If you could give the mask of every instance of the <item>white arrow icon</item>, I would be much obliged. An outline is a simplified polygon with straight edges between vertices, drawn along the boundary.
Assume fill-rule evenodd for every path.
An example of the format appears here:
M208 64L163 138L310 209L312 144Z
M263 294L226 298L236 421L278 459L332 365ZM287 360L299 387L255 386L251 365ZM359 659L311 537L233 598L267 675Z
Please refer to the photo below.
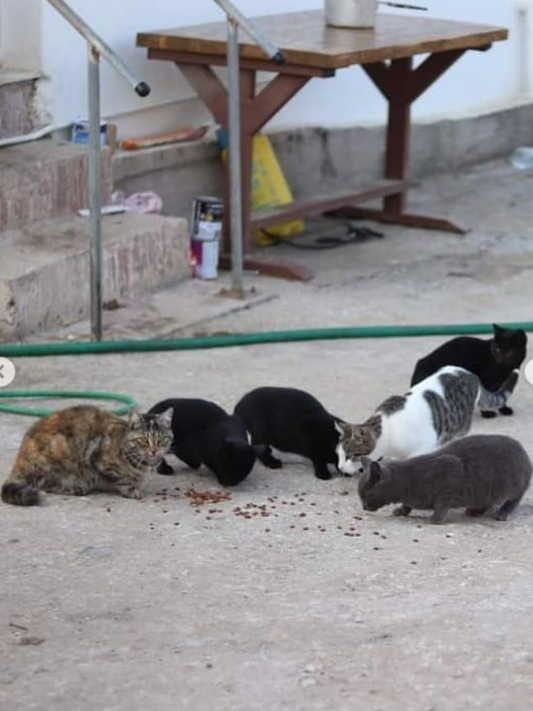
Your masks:
M0 388L5 387L12 383L15 377L16 373L15 366L11 361L6 358L0 358Z

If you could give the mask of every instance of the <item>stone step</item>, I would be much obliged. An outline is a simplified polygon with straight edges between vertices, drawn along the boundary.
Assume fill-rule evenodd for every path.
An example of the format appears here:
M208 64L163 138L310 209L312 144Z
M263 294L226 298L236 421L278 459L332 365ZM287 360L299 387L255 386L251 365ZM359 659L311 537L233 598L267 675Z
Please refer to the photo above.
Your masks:
M0 246L4 241L4 231L20 228L37 221L73 216L79 208L86 207L88 200L88 157L86 147L68 142L57 142L51 139L43 139L29 143L0 148ZM102 150L102 193L104 203L109 199L112 185L110 152L107 148Z
M22 339L39 331L73 323L88 316L90 311L89 250L89 220L79 217L74 219L44 222L4 234L0 243L0 341L11 341ZM191 276L187 221L181 218L134 214L109 215L103 218L103 297L105 301L143 294L162 287L174 284Z
M43 125L43 118L39 109L38 90L39 73L0 67L0 140L32 133Z

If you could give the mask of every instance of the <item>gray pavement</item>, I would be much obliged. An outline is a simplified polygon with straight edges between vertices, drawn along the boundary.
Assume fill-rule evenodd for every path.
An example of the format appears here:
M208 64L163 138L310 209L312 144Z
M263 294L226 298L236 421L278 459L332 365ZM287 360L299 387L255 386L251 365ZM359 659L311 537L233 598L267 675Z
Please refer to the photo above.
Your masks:
M107 495L73 498L48 495L44 506L32 510L0 505L0 708L12 711L135 711L139 710L294 711L457 711L477 709L528 711L533 693L532 491L509 523L470 521L456 511L445 526L432 526L424 513L400 521L389 512L363 513L353 479L316 480L308 466L288 456L285 468L274 472L257 465L250 477L220 502L196 507L187 491L221 491L209 472L193 473L180 464L174 477L153 476L142 502ZM472 228L465 237L382 226L383 238L328 251L310 252L282 246L261 250L266 259L300 261L315 269L316 278L305 284L247 276L248 299L244 304L219 295L228 275L214 282L191 282L107 314L110 336L211 333L370 324L486 322L532 320L530 275L533 267L532 175L498 162L460 175L430 179L413 192L412 208L456 219ZM169 395L206 397L230 408L247 389L267 383L307 388L340 416L355 422L369 415L385 396L406 391L414 362L444 339L436 338L326 341L182 352L70 358L16 359L18 388L94 388L129 392L144 408ZM519 438L533 457L533 389L522 376L513 399L515 417L475 421L472 432L502 432ZM6 477L30 418L1 415L0 467ZM49 335L63 340L67 331Z

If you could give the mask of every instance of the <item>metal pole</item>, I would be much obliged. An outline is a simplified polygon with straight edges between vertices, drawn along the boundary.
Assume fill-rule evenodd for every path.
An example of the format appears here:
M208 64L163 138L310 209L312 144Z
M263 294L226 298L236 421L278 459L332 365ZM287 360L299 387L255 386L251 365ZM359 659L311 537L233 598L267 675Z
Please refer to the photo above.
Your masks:
M90 288L91 310L91 333L94 340L100 341L102 337L102 274L101 183L100 103L100 56L98 50L88 42L88 91L90 132L89 155L89 196L91 241L90 246Z
M243 256L242 223L242 200L241 151L240 94L238 25L236 20L228 15L227 20L228 66L228 92L229 96L228 105L230 193L231 197L231 221L232 292L237 296L243 296Z
M264 50L268 57L272 59L276 63L280 64L285 61L285 57L282 51L276 46L258 30L253 25L230 0L215 0L216 3L223 9L227 16L233 20L235 24L241 26L254 41Z

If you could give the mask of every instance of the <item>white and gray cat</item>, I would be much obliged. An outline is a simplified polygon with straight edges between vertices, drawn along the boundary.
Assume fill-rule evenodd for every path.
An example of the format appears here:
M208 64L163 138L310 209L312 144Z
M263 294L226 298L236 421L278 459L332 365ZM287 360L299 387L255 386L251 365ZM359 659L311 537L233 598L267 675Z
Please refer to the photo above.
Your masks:
M429 453L452 440L466 435L470 429L476 406L484 410L496 410L504 404L518 377L516 372L499 392L494 393L484 389L477 376L462 368L454 366L445 366L410 389L405 395L388 397L377 409L375 413L362 424L348 424L337 422L335 426L340 435L337 447L338 467L344 474L351 475L362 471L361 457L366 456L376 460L386 457L401 459Z

